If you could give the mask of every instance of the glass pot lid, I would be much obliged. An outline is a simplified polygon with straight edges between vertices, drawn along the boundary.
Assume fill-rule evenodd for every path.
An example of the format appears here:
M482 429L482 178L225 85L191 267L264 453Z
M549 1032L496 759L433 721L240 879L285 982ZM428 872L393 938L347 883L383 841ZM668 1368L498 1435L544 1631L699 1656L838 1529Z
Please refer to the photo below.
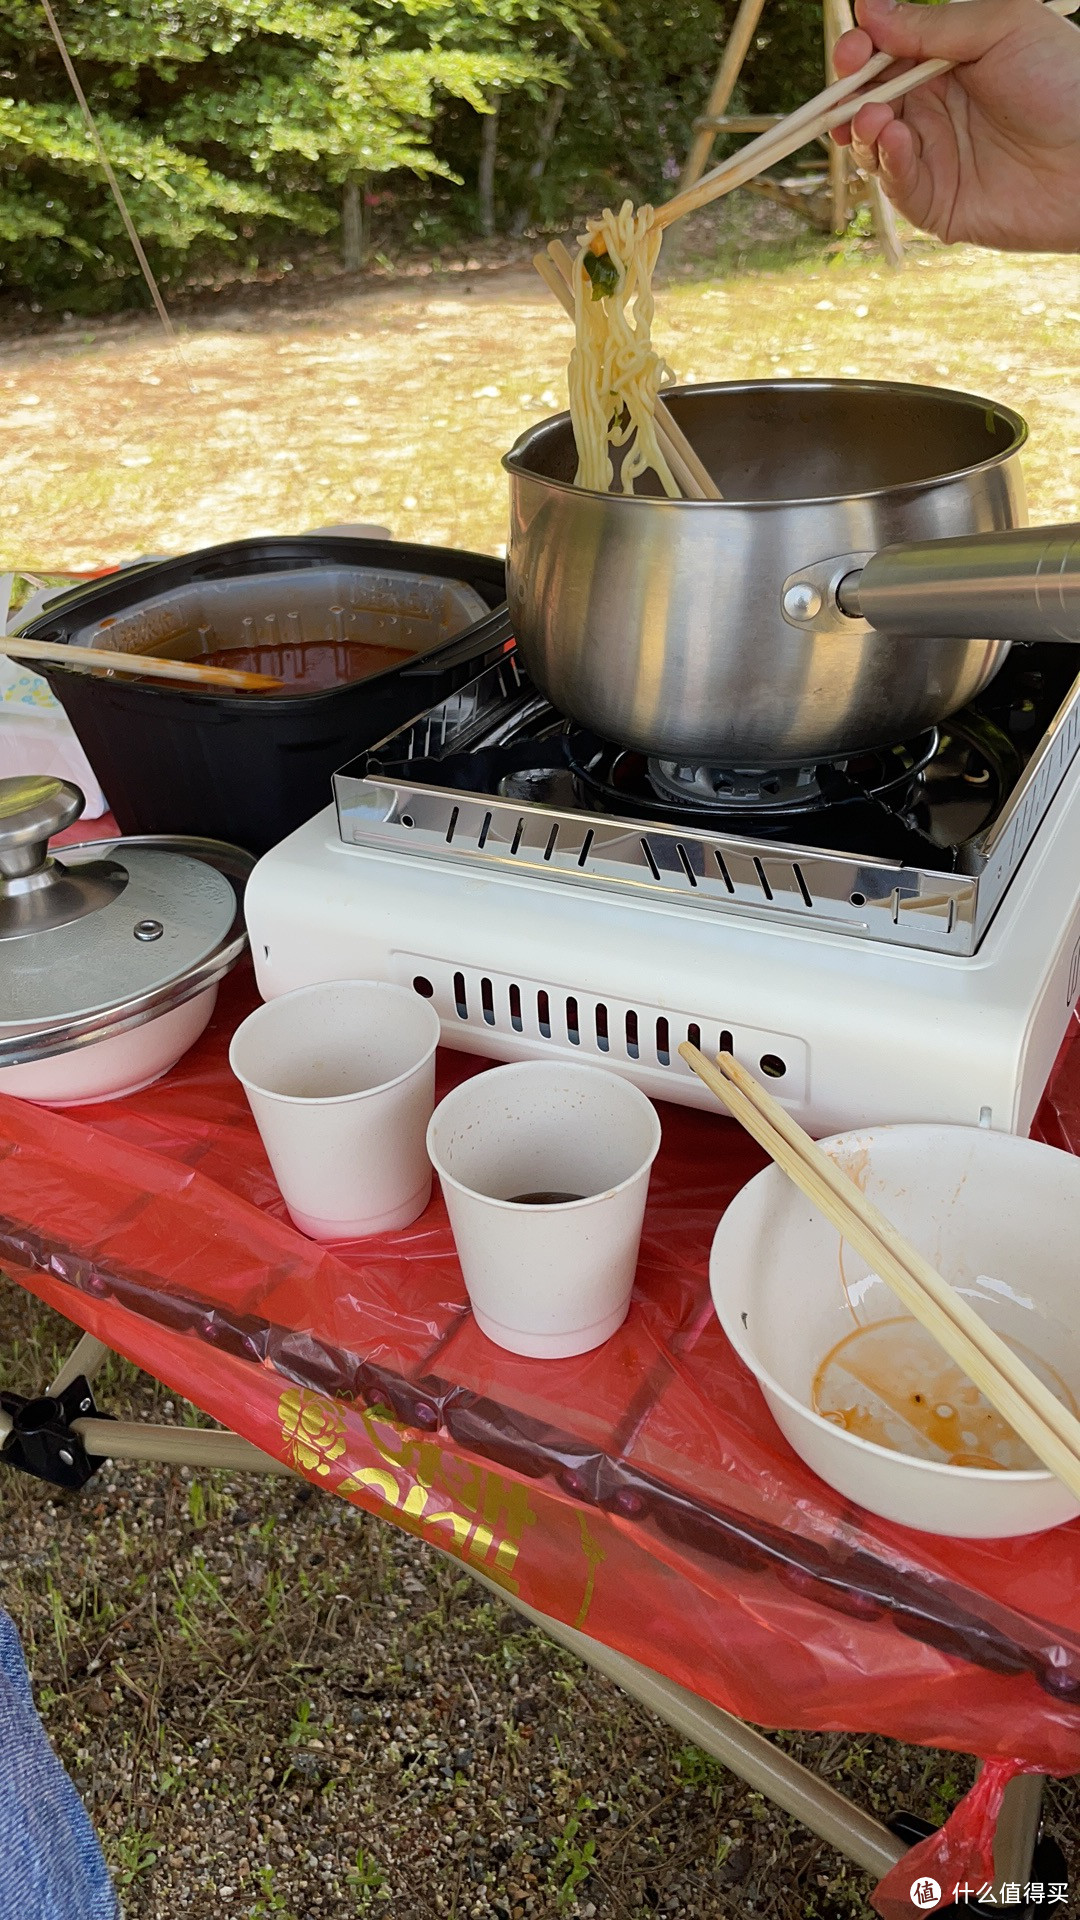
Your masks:
M203 843L137 840L65 849L63 859L48 853L48 839L73 822L82 811L83 797L70 783L47 776L0 779L0 1030L8 1032L80 1022L121 1009L130 1017L144 1000L157 1012L177 1002L209 971L216 953L231 965L238 936L238 888L233 878L199 855ZM235 858L248 868L251 860L237 852Z

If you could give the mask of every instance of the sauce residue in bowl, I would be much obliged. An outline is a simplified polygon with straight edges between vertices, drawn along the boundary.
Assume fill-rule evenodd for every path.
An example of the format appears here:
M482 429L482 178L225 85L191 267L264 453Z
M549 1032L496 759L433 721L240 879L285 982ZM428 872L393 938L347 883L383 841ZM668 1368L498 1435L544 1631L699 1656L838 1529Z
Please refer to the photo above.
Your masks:
M997 1470L1029 1470L1041 1465L1029 1448L920 1324L904 1316L862 1326L839 1341L824 1358L812 1382L813 1410L851 1434L909 1456L958 1466ZM1006 1342L1068 1409L1078 1412L1074 1397L1048 1364L1011 1337Z
M414 650L361 642L333 641L270 641L217 649L194 657L198 664L269 675L284 681L282 692L297 693L320 692L369 678L417 657Z

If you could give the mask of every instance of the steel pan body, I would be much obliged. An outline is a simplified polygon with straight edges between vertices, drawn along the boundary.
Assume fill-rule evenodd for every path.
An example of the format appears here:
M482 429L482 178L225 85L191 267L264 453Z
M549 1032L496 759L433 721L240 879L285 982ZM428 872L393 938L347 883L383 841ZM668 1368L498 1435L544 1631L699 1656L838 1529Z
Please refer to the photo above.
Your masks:
M1009 651L1001 640L901 639L853 619L838 632L808 633L790 625L782 611L783 583L796 569L841 555L866 557L891 543L999 530L1027 523L1020 453L1028 431L1020 417L996 403L946 390L890 383L809 380L719 384L672 390L664 397L725 495L718 503L598 494L573 487L576 453L568 414L543 421L522 435L504 461L510 477L509 605L527 671L560 711L614 741L654 755L732 767L800 764L910 738L967 703L989 682Z

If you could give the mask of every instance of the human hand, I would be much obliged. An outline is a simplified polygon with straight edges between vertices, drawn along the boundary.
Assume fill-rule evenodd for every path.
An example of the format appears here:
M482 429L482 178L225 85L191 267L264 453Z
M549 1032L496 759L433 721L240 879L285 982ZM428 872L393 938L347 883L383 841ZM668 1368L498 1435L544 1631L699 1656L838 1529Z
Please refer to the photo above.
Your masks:
M839 76L853 74L879 49L911 62L943 57L957 66L891 104L869 105L832 136L841 144L851 143L858 165L877 176L890 199L912 223L950 242L963 240L1007 250L1080 251L1080 31L1036 0L958 0L946 5L906 4L899 0L856 0L857 27L837 40L834 57Z

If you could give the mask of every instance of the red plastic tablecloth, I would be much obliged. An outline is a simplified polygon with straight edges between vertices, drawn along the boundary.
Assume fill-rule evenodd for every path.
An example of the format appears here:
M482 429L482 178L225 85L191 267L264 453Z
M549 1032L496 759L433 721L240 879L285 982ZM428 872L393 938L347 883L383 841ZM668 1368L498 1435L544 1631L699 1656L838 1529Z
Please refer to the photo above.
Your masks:
M955 1542L881 1523L828 1490L791 1452L714 1320L706 1281L710 1241L725 1204L762 1162L756 1147L728 1120L665 1106L664 1143L654 1172L633 1309L622 1331L594 1355L543 1364L505 1355L479 1333L470 1315L441 1199L405 1232L324 1251L290 1226L241 1091L227 1070L227 1039L256 996L246 965L226 981L208 1034L163 1082L123 1101L59 1113L0 1098L0 1264L44 1300L320 1486L462 1555L543 1612L572 1623L746 1719L777 1726L876 1732L1065 1773L1080 1769L1080 1523L1019 1541ZM1037 1122L1038 1136L1068 1150L1080 1143L1080 1038L1074 1026ZM482 1064L450 1053L440 1059L440 1092Z

